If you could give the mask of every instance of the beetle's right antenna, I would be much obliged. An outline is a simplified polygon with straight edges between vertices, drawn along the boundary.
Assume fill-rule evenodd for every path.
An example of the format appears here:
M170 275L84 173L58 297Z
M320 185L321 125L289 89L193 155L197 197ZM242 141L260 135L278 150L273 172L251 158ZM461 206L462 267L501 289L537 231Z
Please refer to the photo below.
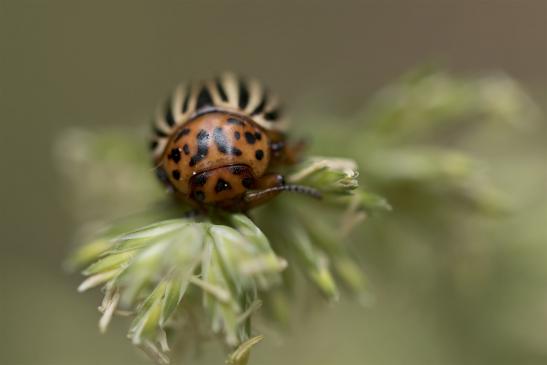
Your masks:
M278 187L283 191L294 192L306 195L313 197L317 199L321 199L322 195L320 191L314 188L308 186L293 184L288 184Z
M287 184L283 185L277 186L272 187L262 190L251 192L248 193L249 197L256 198L259 196L268 194L269 193L279 191L283 191L294 192L310 196L317 199L321 199L322 195L320 191L314 188L307 186L292 184Z

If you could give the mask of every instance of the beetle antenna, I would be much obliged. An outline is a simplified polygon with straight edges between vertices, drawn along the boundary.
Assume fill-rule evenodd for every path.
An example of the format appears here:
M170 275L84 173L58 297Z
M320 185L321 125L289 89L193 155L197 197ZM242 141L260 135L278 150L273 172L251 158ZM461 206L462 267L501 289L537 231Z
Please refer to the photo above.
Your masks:
M282 191L294 192L310 196L315 198L318 199L322 198L322 195L320 191L314 188L308 186L293 184L287 184L280 186L280 187Z
M254 197L272 192L279 191L285 191L298 193L310 196L317 199L321 199L322 195L320 191L314 188L306 186L293 184L286 184L284 185L276 186L261 190L256 191L251 193Z

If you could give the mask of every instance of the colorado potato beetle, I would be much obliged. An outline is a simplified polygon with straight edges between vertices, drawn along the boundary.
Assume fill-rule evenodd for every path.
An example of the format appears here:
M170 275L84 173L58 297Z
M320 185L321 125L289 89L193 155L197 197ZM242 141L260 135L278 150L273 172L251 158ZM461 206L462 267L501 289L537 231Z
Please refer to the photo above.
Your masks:
M157 176L177 197L197 208L211 206L233 211L245 211L268 201L283 191L291 191L321 197L316 189L299 185L286 184L282 175L274 172L276 167L296 163L303 143L289 144L286 135L287 123L282 116L277 98L254 79L245 79L227 73L210 80L179 85L154 118L151 148Z

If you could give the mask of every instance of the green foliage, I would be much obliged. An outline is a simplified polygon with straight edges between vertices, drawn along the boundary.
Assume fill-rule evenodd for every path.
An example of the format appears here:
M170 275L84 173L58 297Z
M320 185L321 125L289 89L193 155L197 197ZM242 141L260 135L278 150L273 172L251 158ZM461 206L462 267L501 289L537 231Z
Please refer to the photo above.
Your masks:
M484 164L462 150L457 149L458 142L475 130L477 124L505 125L523 130L536 124L540 113L537 107L515 81L502 74L496 74L471 78L454 77L448 73L428 68L424 68L403 76L399 81L382 89L354 119L359 126L357 137L351 140L348 151L353 151L368 183L378 191L382 191L409 188L428 194L450 196L467 203L469 207L487 213L500 213L507 210L509 202L488 179Z

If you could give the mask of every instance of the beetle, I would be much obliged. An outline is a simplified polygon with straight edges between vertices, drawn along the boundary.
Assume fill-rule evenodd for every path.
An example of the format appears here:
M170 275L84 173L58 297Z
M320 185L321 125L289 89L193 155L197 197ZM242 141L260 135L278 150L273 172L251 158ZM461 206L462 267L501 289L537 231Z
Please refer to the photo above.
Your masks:
M283 175L274 172L275 168L296 163L304 143L289 144L286 133L287 121L283 118L277 98L268 91L255 79L244 79L231 73L225 73L220 76L209 80L178 85L161 109L157 111L153 123L153 137L150 145L157 176L179 199L197 208L212 206L231 211L245 211L269 201L283 191L292 191L320 198L320 192L310 187L285 183Z

